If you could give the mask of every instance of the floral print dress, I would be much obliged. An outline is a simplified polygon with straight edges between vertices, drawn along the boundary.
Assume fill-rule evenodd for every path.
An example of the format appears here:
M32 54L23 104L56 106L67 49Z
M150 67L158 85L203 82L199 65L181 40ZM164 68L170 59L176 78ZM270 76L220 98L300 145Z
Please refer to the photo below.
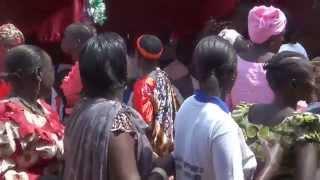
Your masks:
M18 179L23 180L34 180L43 175L52 175L58 172L59 167L59 163L62 158L63 152L63 144L62 140L64 132L64 127L60 122L58 114L52 110L50 106L43 101L39 100L38 105L42 108L44 116L37 114L25 105L21 99L17 98L11 98L9 99L0 101L0 180L14 180Z
M308 112L296 112L290 116L286 117L281 123L275 126L271 127L259 124L254 124L248 121L248 115L249 111L252 106L251 104L239 104L232 113L232 116L242 130L246 140L246 142L249 146L254 152L257 159L260 167L264 167L263 166L265 159L261 143L261 140L274 141L280 142L280 143L284 149L284 155L283 160L281 163L280 169L276 175L273 179L289 180L294 179L295 173L295 164L296 166L294 148L297 143L313 143L320 144L320 115L315 114Z
M173 127L175 115L177 111L178 107L178 103L176 94L175 94L173 86L170 81L167 74L159 68L157 68L148 75L140 79L136 82L134 86L133 103L134 108L140 113L144 120L150 127L152 133L149 138L154 150L157 154L161 156L170 152L173 148L173 144L174 132Z

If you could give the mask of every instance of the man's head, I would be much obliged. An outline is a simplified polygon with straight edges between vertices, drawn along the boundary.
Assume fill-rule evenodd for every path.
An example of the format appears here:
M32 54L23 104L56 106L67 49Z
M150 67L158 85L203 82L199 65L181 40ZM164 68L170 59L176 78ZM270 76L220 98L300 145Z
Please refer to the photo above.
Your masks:
M71 55L74 58L78 58L82 48L87 41L96 34L96 29L92 26L80 23L75 23L68 26L65 31L61 46L62 50L67 54Z
M138 64L142 69L147 68L152 68L152 66L155 66L160 59L163 52L163 45L160 39L157 37L153 35L149 35L145 34L147 35L143 35L138 38L136 44L136 51L138 58Z

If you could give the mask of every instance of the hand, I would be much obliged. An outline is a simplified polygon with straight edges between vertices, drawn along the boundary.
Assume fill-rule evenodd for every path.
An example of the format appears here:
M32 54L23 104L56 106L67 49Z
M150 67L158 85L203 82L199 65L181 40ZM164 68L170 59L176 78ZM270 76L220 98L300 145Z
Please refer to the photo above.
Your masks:
M163 169L167 172L168 176L172 176L175 172L175 165L173 156L170 154L168 155L167 155L156 160L155 159L154 165L155 163L155 167L159 167Z
M238 37L242 37L241 34L239 34L236 30L230 29L225 29L223 30L217 35L228 41L229 41L233 46L236 41Z
M276 167L280 166L281 161L283 156L283 149L280 144L279 142L270 142L265 140L261 140L261 144L263 148L264 154L266 158L266 165L268 165L272 167L276 166Z
M261 140L261 144L266 158L266 163L264 168L260 171L255 179L256 180L269 180L273 178L277 173L278 169L279 169L283 154L283 150L281 146L278 142L269 142L265 140Z

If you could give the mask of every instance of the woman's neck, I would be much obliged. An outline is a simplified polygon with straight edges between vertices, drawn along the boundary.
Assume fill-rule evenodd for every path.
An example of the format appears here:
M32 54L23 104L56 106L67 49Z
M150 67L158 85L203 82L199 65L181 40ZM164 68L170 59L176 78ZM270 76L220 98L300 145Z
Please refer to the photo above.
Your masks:
M24 91L20 90L22 91L17 91L12 93L12 96L21 98L31 104L37 104L38 97L31 93L27 93L29 92L26 90Z
M142 76L145 76L149 74L155 70L156 68L156 66L150 66L148 67L143 67L141 70Z
M123 89L112 93L113 92L110 92L99 95L96 93L92 93L92 96L89 92L88 96L92 98L103 98L108 100L119 101L117 102L122 102L123 99L124 89Z
M210 87L210 85L208 85L200 83L200 90L206 94L206 95L211 97L212 96L223 98L224 98L219 88Z
M275 96L273 103L275 105L279 107L280 108L286 108L290 107L290 108L294 109L296 108L296 104L297 104L296 100L291 98L286 98L282 96L276 95Z
M248 49L247 51L243 51L238 53L240 57L244 60L252 62L258 62L263 61L265 60L260 60L261 58L262 57L268 53L269 53L269 50L265 44L260 44L262 45L256 44L251 44Z

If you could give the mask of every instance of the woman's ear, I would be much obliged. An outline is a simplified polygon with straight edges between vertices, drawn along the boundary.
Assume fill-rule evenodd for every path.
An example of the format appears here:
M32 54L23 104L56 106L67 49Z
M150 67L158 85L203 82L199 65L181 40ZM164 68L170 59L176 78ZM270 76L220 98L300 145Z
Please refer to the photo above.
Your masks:
M37 81L41 82L42 80L42 74L40 66L39 68L37 68L35 72L36 78Z
M291 79L291 85L293 88L297 88L298 84L297 85L297 80L295 79Z

